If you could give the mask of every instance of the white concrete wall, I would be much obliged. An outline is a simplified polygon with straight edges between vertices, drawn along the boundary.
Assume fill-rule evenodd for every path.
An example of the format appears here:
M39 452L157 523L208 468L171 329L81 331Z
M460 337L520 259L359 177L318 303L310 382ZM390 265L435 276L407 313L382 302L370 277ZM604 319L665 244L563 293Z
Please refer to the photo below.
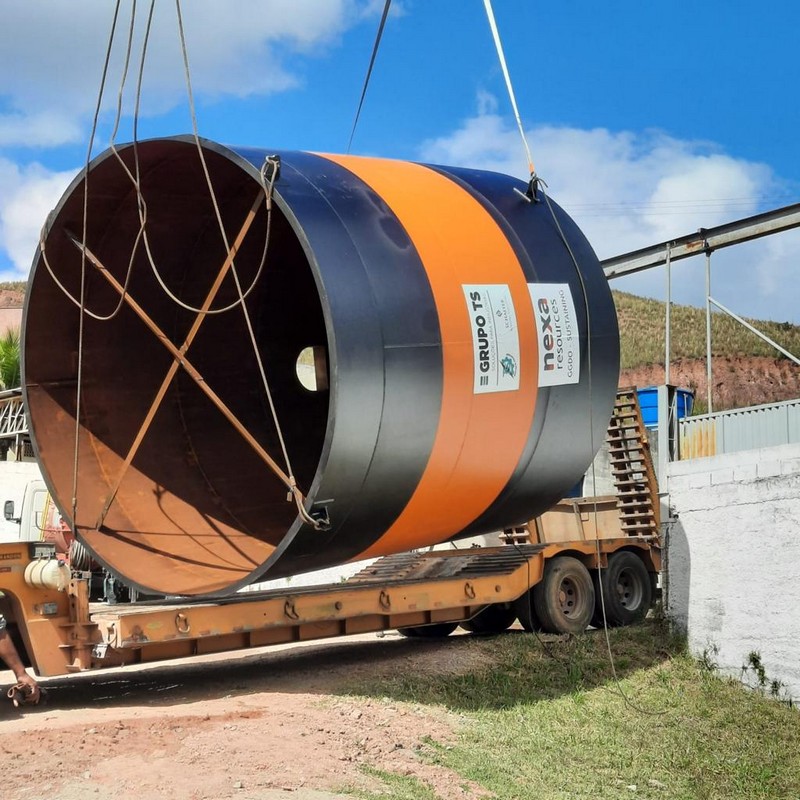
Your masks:
M751 651L759 652L768 678L783 682L786 695L800 700L800 445L793 444L678 462L669 465L669 501L677 518L668 527L666 547L666 610L671 619L687 632L690 649L699 656L705 650L724 672L739 677Z

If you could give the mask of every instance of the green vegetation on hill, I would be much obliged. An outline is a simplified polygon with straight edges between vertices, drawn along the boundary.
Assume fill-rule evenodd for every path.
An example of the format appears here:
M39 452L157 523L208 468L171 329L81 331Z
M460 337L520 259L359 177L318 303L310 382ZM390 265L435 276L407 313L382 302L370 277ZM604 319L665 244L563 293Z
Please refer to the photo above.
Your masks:
M9 281L7 282L0 282L0 291L4 290L9 291L20 292L24 295L27 288L27 281Z
M650 364L664 364L665 350L665 303L657 300L645 298L622 292L613 291L620 326L622 370ZM771 358L783 358L780 353L736 321L722 313L713 313L712 318L712 355L735 357L765 356ZM706 352L706 322L704 308L673 304L671 319L673 359L704 359ZM789 323L759 321L747 318L750 323L792 353L800 353L800 327Z
M653 364L664 365L665 331L665 302L616 291L612 291L619 320L621 343L621 368L626 369ZM712 347L714 356L740 357L763 356L770 358L782 358L779 353L758 337L731 318L721 313L714 313L712 319ZM706 351L705 334L705 310L697 307L673 304L672 315L672 359L704 359ZM800 327L786 322L767 322L748 318L749 322L793 353L800 353ZM0 291L26 292L27 283L22 281L0 283Z

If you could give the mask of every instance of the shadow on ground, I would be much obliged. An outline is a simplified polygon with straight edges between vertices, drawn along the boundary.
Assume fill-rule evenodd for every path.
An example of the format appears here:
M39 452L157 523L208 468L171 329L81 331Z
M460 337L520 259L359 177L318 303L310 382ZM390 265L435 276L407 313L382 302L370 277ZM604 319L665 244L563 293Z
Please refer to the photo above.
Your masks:
M456 635L442 639L407 639L393 634L339 640L303 646L268 650L245 656L207 656L186 662L140 666L74 675L44 680L47 696L44 709L112 708L130 705L164 707L218 698L234 698L256 693L298 693L328 695L361 695L444 705L457 711L505 707L516 702L533 702L604 684L614 680L603 630L570 637L537 636L514 630L498 636ZM609 631L618 678L668 659L683 647L660 623L649 621L638 627ZM0 706L0 719L18 714L9 705Z
M480 647L487 656L486 663L479 668L442 674L432 674L421 671L400 672L388 677L376 675L368 685L360 687L353 682L347 684L348 693L407 701L442 705L453 711L493 710L534 703L615 683L633 672L654 667L685 651L684 639L672 635L664 622L649 620L641 625L609 631L608 643L603 630L590 630L578 636L534 635L515 630L490 638L464 637L467 647ZM458 646L454 641L435 644L440 653L453 653L452 646Z

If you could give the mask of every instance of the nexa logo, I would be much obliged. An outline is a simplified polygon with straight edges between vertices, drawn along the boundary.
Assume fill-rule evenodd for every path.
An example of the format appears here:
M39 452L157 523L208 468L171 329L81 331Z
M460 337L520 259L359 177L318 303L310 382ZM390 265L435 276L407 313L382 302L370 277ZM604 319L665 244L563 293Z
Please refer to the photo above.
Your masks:
M555 340L553 329L551 307L549 301L543 298L539 298L537 305L539 316L539 323L541 334L540 339L543 349L542 357L543 365L545 371L551 371L555 369Z

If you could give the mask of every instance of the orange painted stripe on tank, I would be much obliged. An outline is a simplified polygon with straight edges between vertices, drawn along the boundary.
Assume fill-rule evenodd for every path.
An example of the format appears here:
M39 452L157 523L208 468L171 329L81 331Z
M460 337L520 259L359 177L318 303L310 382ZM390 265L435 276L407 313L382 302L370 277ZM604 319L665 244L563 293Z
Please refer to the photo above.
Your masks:
M439 318L443 353L443 391L439 424L429 460L417 488L398 518L380 539L355 558L392 553L441 541L465 528L492 504L507 484L521 457L532 424L538 381L537 343L532 304L523 270L505 235L483 206L458 184L433 170L413 163L366 158L324 155L354 173L384 199L409 234L428 275ZM508 284L513 302L520 339L519 390L474 395L473 340L462 284Z

